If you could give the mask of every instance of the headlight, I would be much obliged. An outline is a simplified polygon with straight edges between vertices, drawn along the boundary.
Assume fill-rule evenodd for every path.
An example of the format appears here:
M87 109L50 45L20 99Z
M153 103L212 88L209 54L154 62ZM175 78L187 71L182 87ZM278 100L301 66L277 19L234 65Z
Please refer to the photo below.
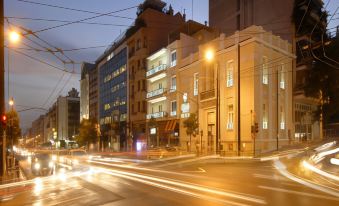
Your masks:
M49 166L51 169L54 165L54 164L51 160L51 162L49 162Z
M79 163L79 161L75 159L74 161L73 159L73 164L76 165L80 164Z
M56 155L52 155L52 160L55 161L57 160L57 156Z
M41 169L40 168L40 164L39 163L35 163L34 168L37 170Z

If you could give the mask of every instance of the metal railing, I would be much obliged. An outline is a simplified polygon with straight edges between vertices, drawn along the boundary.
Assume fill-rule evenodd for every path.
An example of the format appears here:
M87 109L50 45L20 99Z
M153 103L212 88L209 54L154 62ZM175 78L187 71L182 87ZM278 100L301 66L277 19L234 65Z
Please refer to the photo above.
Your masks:
M164 88L159 88L161 89L154 90L150 92L147 93L146 98L149 98L160 95L164 93Z
M148 77L161 71L163 71L167 69L167 65L166 64L162 64L146 72L146 77Z
M163 112L160 112L149 114L146 115L146 119L157 118L161 118L166 116L167 112L161 111Z

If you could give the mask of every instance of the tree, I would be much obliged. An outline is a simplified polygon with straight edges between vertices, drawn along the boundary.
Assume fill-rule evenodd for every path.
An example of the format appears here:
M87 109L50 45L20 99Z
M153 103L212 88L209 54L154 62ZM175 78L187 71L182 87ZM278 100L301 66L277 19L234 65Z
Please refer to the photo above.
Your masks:
M95 143L98 138L98 134L97 127L96 128L97 123L95 119L83 119L80 124L79 133L79 134L76 138L77 141L80 146L89 146L90 143Z
M20 120L18 114L15 110L12 110L6 113L7 118L6 131L6 132L7 139L11 141L7 142L11 145L13 140L13 145L15 145L18 143L18 139L21 135Z
M190 136L190 142L189 151L191 151L192 140L191 142L192 134L194 137L199 133L198 129L199 127L197 115L195 113L191 113L189 117L183 122L186 129L186 134Z
M154 129L156 129L156 133L154 134L150 134L151 139L150 143L151 141L151 145L153 145L154 141L155 143L154 138L156 138L156 143L158 147L159 145L159 141L158 130L157 132L158 128L157 129L158 125L158 124L155 118L154 117L150 117L152 118L150 119L148 124L150 129L156 128Z
M336 69L321 61L316 60L313 64L311 69L308 75L305 80L305 85L304 90L306 96L315 98L320 99L324 106L319 105L318 110L314 114L314 119L319 119L322 111L324 123L328 123L332 121L338 121L339 119L335 119L339 113L339 65ZM336 54L339 49L339 40L338 36L326 42L330 42L327 47L325 45L324 50L327 56L336 61L339 62L339 55ZM324 61L330 62L322 57L324 56L317 55Z

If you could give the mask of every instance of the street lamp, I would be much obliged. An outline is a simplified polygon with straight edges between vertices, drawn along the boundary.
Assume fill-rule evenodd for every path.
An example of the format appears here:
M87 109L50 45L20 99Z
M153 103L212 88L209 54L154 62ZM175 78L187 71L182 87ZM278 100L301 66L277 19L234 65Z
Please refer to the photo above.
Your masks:
M220 102L219 91L219 86L220 88L219 81L219 70L217 66L216 77L217 83L216 100L216 153L219 153L219 143L220 137L219 139L220 134L219 127L220 122L219 113L220 109L219 107L220 105L219 100ZM215 54L214 50L210 49L207 49L205 54L205 58L207 62L211 62L214 60ZM215 67L211 68L214 69L214 68ZM212 78L214 78L213 76Z
M9 34L9 38L12 43L18 43L16 42L20 41L20 34L18 32L14 31L10 31Z

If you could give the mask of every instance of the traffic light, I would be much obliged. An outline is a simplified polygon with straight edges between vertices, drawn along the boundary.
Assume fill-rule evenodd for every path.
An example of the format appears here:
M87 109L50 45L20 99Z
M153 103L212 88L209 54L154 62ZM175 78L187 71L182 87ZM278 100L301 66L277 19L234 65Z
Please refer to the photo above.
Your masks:
M1 124L3 129L7 128L6 127L7 121L7 117L4 113L1 117Z
M259 132L259 128L258 123L255 123L255 133L258 133Z

